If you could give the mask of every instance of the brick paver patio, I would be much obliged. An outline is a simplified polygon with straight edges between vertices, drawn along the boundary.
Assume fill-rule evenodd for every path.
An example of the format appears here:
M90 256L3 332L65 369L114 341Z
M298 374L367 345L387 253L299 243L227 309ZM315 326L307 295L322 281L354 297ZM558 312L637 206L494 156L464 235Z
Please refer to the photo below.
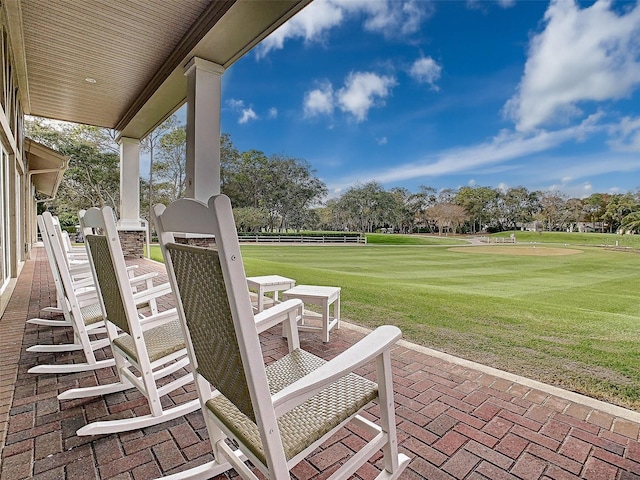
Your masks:
M402 342L393 352L395 396L400 449L413 458L403 478L454 479L566 479L623 480L640 478L639 414L479 366ZM108 416L130 416L147 413L146 400L132 391L91 399L58 402L57 394L69 388L114 381L113 369L69 375L31 375L26 370L37 363L82 360L79 354L35 354L24 351L33 344L69 341L69 329L40 327L24 323L26 319L38 316L40 308L55 303L53 284L42 248L37 248L33 260L26 263L6 312L0 321L0 444L2 448L0 479L149 479L177 472L212 459L201 412L140 431L94 437L77 437L74 432L86 423ZM336 466L363 443L356 430L339 433L294 470L297 479L327 478ZM301 333L303 347L323 357L333 357L363 336L361 329L347 325L333 332L330 344L322 344L315 334ZM282 355L287 346L276 330L261 337L266 360ZM190 385L166 401L180 403L195 397ZM140 271L155 270L163 272L164 266L142 260ZM358 478L371 479L375 469L366 466L358 471ZM375 417L377 409L374 405L368 412ZM162 306L168 307L172 301L168 297Z

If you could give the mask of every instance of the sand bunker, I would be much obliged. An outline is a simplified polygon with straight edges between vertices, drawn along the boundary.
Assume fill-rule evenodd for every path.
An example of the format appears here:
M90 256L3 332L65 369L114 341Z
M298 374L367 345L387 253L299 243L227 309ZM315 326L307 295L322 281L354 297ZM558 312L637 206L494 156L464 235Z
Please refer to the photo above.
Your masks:
M491 254L530 256L556 256L571 255L583 253L581 250L561 247L545 247L537 245L523 245L519 246L511 245L479 245L481 246L458 247L449 248L448 250L458 252L468 253Z

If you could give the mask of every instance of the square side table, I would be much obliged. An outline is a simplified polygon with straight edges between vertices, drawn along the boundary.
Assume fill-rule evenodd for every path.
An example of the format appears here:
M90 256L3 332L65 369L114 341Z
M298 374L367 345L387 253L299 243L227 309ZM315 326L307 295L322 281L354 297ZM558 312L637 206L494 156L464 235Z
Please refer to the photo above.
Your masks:
M277 275L269 275L265 276L246 277L248 287L257 291L258 297L257 313L264 311L264 294L268 292L273 292L274 296L274 302L278 302L278 292L293 288L295 285L295 280Z
M299 285L281 293L284 301L293 298L302 300L306 304L314 304L322 307L322 326L318 327L315 326L305 325L305 320L314 316L304 312L303 313L298 327L299 331L320 331L324 343L329 342L329 332L334 327L339 328L340 324L340 299L341 287L335 287L304 285ZM333 304L333 314L332 316L330 310Z

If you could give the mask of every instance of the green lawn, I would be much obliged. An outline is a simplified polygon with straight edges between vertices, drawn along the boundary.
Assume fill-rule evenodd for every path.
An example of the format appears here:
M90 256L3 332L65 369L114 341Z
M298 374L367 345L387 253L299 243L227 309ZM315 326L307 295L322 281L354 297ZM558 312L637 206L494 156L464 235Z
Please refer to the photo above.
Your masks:
M366 234L367 244L399 245L457 245L466 244L469 242L457 238L444 236L440 237L436 236L418 235L388 234L374 234Z
M515 234L517 242L557 243L575 245L594 245L617 246L640 248L640 235L621 235L604 233L552 232L532 232L510 231L491 235L491 237L508 237L512 234Z
M342 286L342 317L368 327L391 323L399 326L408 340L471 360L632 408L640 408L640 303L637 298L640 281L640 255L581 246L582 253L568 256L525 256L451 251L448 247L416 246L264 246L246 245L242 247L247 275L278 274L293 278L299 283Z

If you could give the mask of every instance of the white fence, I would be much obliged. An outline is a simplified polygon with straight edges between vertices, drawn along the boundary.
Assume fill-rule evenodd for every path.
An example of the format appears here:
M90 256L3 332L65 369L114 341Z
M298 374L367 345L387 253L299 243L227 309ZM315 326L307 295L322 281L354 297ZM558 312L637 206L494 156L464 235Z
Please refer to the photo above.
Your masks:
M261 235L243 235L239 236L239 242L264 243L300 243L321 244L325 244L329 243L334 244L344 243L342 244L366 243L366 236L344 235L309 236L299 235Z
M512 244L516 244L516 240L515 235L511 235L510 237L493 237L483 236L479 238L480 241L484 243L509 244L508 243Z

